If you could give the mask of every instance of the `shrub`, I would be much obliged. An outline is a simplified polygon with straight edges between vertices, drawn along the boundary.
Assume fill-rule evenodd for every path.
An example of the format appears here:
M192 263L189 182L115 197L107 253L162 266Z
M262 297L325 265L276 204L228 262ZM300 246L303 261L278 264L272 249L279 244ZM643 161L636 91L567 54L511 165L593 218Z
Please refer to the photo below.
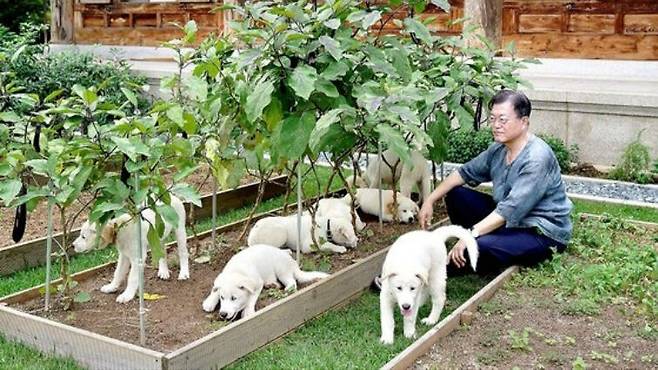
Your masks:
M538 136L543 140L550 146L556 157L562 173L568 172L571 167L571 163L577 162L577 157L579 149L575 143L568 148L563 140L557 137L547 134L539 134Z
M21 24L27 22L37 24L43 24L48 23L48 17L47 17L50 1L48 0L21 0L17 1L3 1L0 7L0 24L5 25L10 31L17 32L20 30Z
M493 136L491 131L488 127L477 131L469 129L462 129L448 133L448 151L447 162L463 163L467 162L489 147L493 142Z
M625 149L620 162L610 173L610 178L615 180L628 181L640 183L648 183L651 181L650 170L651 161L648 147L640 142L640 137L642 132L640 132L635 140L628 145Z

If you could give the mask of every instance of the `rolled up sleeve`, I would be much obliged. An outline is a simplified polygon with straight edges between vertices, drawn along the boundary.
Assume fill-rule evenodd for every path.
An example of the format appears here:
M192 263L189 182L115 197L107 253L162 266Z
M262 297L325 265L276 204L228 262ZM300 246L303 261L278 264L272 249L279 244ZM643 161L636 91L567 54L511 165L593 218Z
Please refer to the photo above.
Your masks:
M491 181L490 168L490 160L492 152L490 148L481 153L476 157L461 166L458 170L461 177L468 185L475 187L484 182Z
M497 204L495 211L505 219L508 227L515 227L519 226L520 222L535 206L543 197L548 188L548 184L549 164L545 162L529 162L519 171L519 175L512 188L504 199Z

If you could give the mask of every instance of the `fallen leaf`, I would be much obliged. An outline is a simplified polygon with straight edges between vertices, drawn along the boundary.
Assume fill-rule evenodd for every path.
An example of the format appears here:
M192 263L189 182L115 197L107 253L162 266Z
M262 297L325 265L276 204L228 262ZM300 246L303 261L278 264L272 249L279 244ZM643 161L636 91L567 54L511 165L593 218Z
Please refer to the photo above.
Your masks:
M210 262L210 256L201 256L194 259L195 264L196 263L201 264Z
M144 299L150 301L154 301L167 297L164 295L162 295L154 293L155 294L148 293L144 293Z

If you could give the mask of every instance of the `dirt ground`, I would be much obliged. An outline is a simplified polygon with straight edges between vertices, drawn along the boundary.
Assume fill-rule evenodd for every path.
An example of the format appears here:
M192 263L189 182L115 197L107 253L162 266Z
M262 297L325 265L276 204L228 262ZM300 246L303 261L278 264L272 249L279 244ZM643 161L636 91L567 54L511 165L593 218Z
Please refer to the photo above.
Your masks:
M44 201L37 208L28 214L25 234L20 242L24 242L46 236L47 230L47 206ZM0 248L10 246L15 244L11 237L12 233L15 215L15 208L8 208L0 207ZM185 181L192 186L199 190L200 195L206 195L212 193L212 184L211 179L206 180L208 173L207 166L203 166L199 171L189 176ZM79 200L72 205L67 211L67 218L72 217L86 205L92 197L88 194L82 194ZM60 218L59 211L55 208L53 220L53 228L55 234L61 232ZM84 210L77 218L73 228L78 228L87 219L88 211ZM252 177L246 176L241 180L241 184L246 184L255 181Z
M209 292L216 276L240 244L236 242L238 231L222 234L219 240L220 252L211 252L211 238L203 239L198 249L200 255L207 255L211 257L209 263L190 263L191 275L190 281L175 281L178 271L174 253L170 254L169 259L172 270L172 280L164 281L157 279L157 270L150 266L146 270L145 293L164 295L160 300L146 301L147 311L147 347L162 352L170 352L220 328L227 323L218 320L217 315L204 313L200 305ZM76 290L89 292L92 298L90 302L74 304L70 311L54 310L47 314L42 311L43 299L33 300L18 307L23 310L64 323L128 342L138 344L139 340L138 315L138 299L123 305L115 302L117 294L104 294L99 291L100 287L111 280L113 268L106 268L98 275L79 284ZM398 235L418 228L418 224L386 224L381 233L375 219L363 217L368 226L361 235L358 249L340 255L320 253L303 256L302 269L316 269L331 272L336 272L360 259L365 257L393 242ZM283 290L264 290L257 305L259 309L285 296ZM437 208L434 218L437 222L446 216L444 208Z
M503 288L475 314L471 325L462 327L434 345L425 356L417 360L411 369L583 369L658 369L658 355L656 338L644 338L641 334L644 321L634 319L632 314L624 312L624 305L609 306L596 316L572 316L565 314L563 308L568 302L559 303L555 301L553 289L523 288Z

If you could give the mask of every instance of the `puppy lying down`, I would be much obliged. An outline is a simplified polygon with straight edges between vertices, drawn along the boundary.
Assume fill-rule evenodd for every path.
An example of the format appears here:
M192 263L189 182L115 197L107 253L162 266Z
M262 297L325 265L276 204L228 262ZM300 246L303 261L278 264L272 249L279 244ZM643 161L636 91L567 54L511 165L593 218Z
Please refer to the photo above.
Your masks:
M74 248L77 254L91 250L99 239L101 248L114 243L119 254L113 280L99 289L104 293L113 293L117 291L128 274L128 281L125 291L117 297L116 301L122 304L133 299L138 289L138 269L137 262L139 255L138 240L136 226L137 221L132 219L130 215L125 214L107 222L100 231L100 237L96 237L98 226L87 221L82 225L80 234L73 243ZM187 242L185 226L186 213L182 201L178 198L172 195L170 204L178 216L178 222L175 226L165 222L164 239L173 231L176 237L180 268L178 279L185 280L189 278L189 268ZM155 214L150 208L142 211L141 231L143 248L142 253L142 260L146 259L146 253L149 245L147 235L150 224L155 224ZM165 256L159 260L158 277L162 279L169 279L170 273Z
M382 209L383 213L382 218L384 222L392 222L395 218L396 213L399 221L405 223L409 223L413 222L419 211L418 205L409 198L404 196L398 191L397 198L398 206L397 211L393 206L393 190L382 190L383 205ZM355 191L356 201L362 211L367 214L379 216L379 190L371 188L360 188ZM350 199L349 194L342 199L349 205Z
M312 252L313 239L310 232L315 233L315 239L319 244L319 250L327 250L337 253L346 253L346 247L356 247L358 239L350 221L342 218L326 217L316 217L316 226L312 226L312 217L307 211L302 214L301 241L300 252L305 253ZM248 235L248 245L253 246L259 244L265 244L277 247L286 247L296 251L298 241L297 234L297 215L288 216L274 216L261 219L255 223Z
M346 198L325 198L318 201L317 206L316 216L320 218L342 218L349 221L351 224L352 218L350 202L349 196ZM359 232L363 230L367 225L362 221L356 212L356 231Z
M280 282L284 285L286 290L296 290L298 283L305 283L330 276L323 272L309 271L302 271L296 261L291 257L290 252L272 246L260 244L248 247L234 255L225 266L222 272L216 277L211 292L203 302L202 308L207 312L213 312L219 302L220 306L219 316L223 319L234 320L241 311L243 319L254 314L258 298L264 286L270 286L281 287Z
M438 228L434 231L411 231L399 237L389 249L382 268L380 297L381 333L380 341L384 344L392 344L394 331L394 307L396 302L403 317L403 330L405 337L410 338L415 336L415 323L419 309L430 295L432 303L431 313L421 321L427 325L433 325L438 321L445 302L447 252L444 241L454 237L461 239L466 243L466 249L469 255L471 266L475 270L478 257L478 249L476 241L467 229L455 225L451 225Z

